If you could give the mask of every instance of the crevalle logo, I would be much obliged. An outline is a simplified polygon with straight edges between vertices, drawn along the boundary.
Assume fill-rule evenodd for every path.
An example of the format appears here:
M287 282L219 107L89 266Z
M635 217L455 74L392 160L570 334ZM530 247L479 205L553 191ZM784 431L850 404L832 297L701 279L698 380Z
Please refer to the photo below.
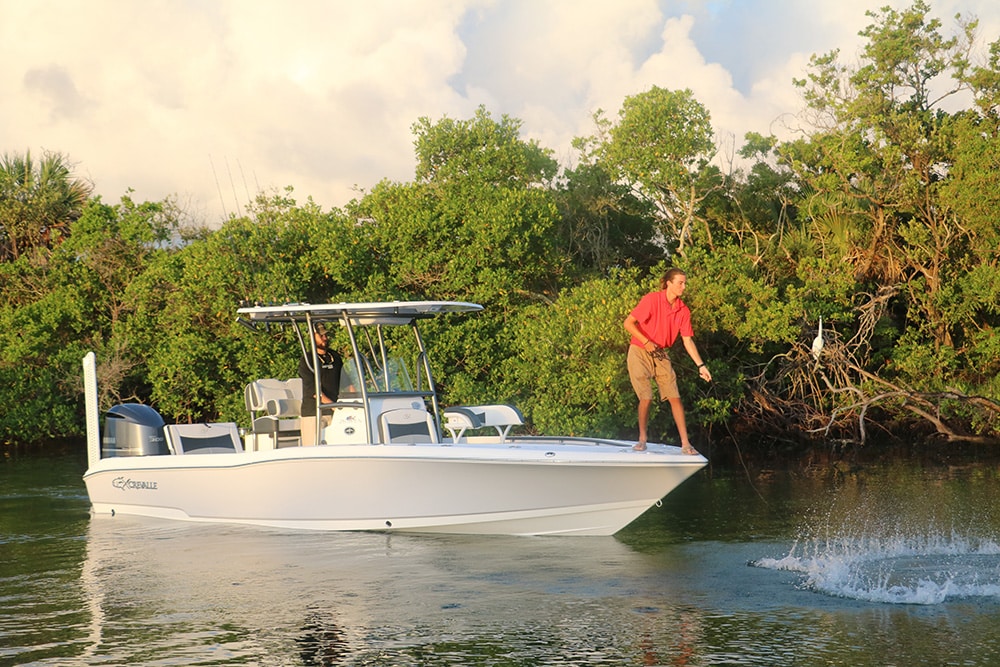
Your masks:
M138 489L145 490L157 490L157 481L137 480L124 477L116 477L112 483L113 487L124 490L134 490Z

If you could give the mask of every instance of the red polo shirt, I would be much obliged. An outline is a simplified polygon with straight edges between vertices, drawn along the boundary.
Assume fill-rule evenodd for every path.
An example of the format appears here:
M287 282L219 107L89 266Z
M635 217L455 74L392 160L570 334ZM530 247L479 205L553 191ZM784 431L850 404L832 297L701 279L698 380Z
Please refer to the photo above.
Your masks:
M693 337L693 330L690 319L691 315L689 309L678 296L672 305L667 301L666 292L662 290L645 295L631 312L631 316L636 319L642 332L659 347L671 347L679 334L684 337ZM634 335L631 340L632 345L643 347L642 342Z

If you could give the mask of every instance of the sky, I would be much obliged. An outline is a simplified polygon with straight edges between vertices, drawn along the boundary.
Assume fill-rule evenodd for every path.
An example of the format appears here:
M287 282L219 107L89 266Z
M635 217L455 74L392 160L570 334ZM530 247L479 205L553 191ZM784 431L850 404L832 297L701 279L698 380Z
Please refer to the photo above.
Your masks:
M887 5L901 10L911 3L901 0L314 0L0 0L0 153L63 153L106 203L115 203L131 189L134 201L175 199L194 220L215 227L231 214L242 214L257 192L274 193L292 185L297 202L311 198L323 208L341 207L382 180L411 181L415 170L412 125L419 119L469 119L481 104L497 118L504 114L522 121L522 136L552 150L562 166L574 164L573 137L593 135L596 110L615 119L625 98L652 88L689 89L710 112L723 159L748 131L780 134L804 105L791 80L805 77L810 56L839 49L845 62L854 62L864 41L856 34L872 21L864 13ZM930 0L932 15L942 20L945 34L953 34L955 12L978 17L983 45L1000 38L1000 9L995 0Z

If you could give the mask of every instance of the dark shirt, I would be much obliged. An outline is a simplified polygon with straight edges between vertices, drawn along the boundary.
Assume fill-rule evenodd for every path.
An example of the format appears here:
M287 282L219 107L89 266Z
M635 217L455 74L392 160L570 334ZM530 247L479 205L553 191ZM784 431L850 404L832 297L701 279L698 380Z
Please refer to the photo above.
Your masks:
M340 378L343 366L343 360L340 354L333 350L328 350L325 354L319 355L321 392L332 402L336 402L339 398ZM303 388L303 397L301 407L301 415L308 416L316 414L315 377L310 369L310 365L305 358L300 358L299 373L302 380Z

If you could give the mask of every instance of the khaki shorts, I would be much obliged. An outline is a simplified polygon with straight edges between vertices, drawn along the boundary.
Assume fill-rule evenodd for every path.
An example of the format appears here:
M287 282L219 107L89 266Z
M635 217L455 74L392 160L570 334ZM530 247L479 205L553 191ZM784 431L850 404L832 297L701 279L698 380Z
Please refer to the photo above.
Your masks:
M630 380L637 396L641 400L653 400L653 394L650 381L655 379L660 395L661 401L680 397L676 375L668 358L654 359L650 353L635 345L629 345L627 364Z

